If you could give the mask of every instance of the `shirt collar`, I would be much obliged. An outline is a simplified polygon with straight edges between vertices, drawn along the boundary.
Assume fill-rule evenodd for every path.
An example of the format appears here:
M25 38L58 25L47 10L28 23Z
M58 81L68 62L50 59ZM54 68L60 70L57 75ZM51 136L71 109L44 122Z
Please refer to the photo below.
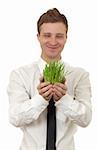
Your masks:
M40 73L43 74L43 69L44 71L45 65L48 63L46 62L40 57L38 61L38 66L40 70Z

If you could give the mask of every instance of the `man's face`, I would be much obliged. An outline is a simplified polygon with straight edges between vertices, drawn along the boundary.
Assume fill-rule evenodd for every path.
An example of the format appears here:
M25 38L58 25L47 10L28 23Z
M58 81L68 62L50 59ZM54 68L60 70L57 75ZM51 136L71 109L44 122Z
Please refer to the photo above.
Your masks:
M41 25L40 30L40 34L38 34L38 39L40 43L42 50L41 57L46 61L55 60L59 60L61 57L61 53L63 49L66 42L67 37L66 32L66 28L64 24L62 23L45 23Z

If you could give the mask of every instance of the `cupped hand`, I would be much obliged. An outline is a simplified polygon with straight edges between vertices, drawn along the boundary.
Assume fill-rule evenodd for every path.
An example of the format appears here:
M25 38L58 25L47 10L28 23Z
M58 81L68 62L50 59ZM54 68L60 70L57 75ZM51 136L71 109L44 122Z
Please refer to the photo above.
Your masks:
M40 78L40 83L37 87L39 93L45 100L49 101L51 98L53 94L53 91L52 84L51 84L48 82L44 82L43 77Z
M61 99L66 93L67 92L67 88L66 84L60 83L55 83L53 86L53 97L55 101L57 101Z

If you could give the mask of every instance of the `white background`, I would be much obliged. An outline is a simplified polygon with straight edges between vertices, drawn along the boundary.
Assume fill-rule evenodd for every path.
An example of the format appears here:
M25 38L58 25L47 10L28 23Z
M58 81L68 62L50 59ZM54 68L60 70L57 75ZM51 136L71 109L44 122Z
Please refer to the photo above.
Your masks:
M8 97L6 91L9 79L9 75L12 70L20 66L31 63L39 58L40 54L40 48L36 36L37 32L36 27L36 23L40 15L50 8L56 7L63 13L67 16L69 24L68 38L66 46L63 53L63 59L72 65L82 67L86 69L90 74L90 78L92 86L92 94L93 116L92 120L90 124L87 128L79 128L77 133L75 134L75 138L76 150L99 150L99 109L98 111L99 105L98 87L99 81L99 72L98 65L99 61L98 60L99 56L98 47L98 38L99 33L98 28L99 24L98 15L98 0L36 0L35 2L32 0L2 0L0 3L0 150L7 150L5 149L14 150L18 150L22 138L22 134L19 128L16 128L9 123L8 116L8 110L9 106Z

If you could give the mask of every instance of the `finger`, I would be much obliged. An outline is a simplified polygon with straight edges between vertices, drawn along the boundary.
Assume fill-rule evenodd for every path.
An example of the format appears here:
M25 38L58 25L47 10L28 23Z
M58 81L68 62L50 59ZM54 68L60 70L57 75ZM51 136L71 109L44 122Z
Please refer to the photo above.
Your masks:
M59 87L63 89L63 90L67 90L67 86L65 84L59 83L55 83L53 87L58 88Z
M45 97L46 100L50 100L52 98L53 94L52 92L49 96Z
M52 89L52 85L51 84L49 85L44 87L39 90L39 93L42 94L49 90L51 87Z
M59 92L63 94L61 95L65 95L67 90L66 89L62 89L62 88L58 86L54 86L53 91L55 91L56 93Z
M54 86L57 86L63 88L61 89L66 89L66 85L61 83L55 83Z
M52 92L52 88L50 88L50 89L41 95L45 98L49 96Z
M49 85L51 83L47 82L43 82L39 84L37 88L39 91L42 87L43 88Z
M60 99L54 92L53 97L53 98L56 102L57 101Z
M53 92L59 97L62 97L63 96L62 92L58 91L60 90L54 89L53 88Z

